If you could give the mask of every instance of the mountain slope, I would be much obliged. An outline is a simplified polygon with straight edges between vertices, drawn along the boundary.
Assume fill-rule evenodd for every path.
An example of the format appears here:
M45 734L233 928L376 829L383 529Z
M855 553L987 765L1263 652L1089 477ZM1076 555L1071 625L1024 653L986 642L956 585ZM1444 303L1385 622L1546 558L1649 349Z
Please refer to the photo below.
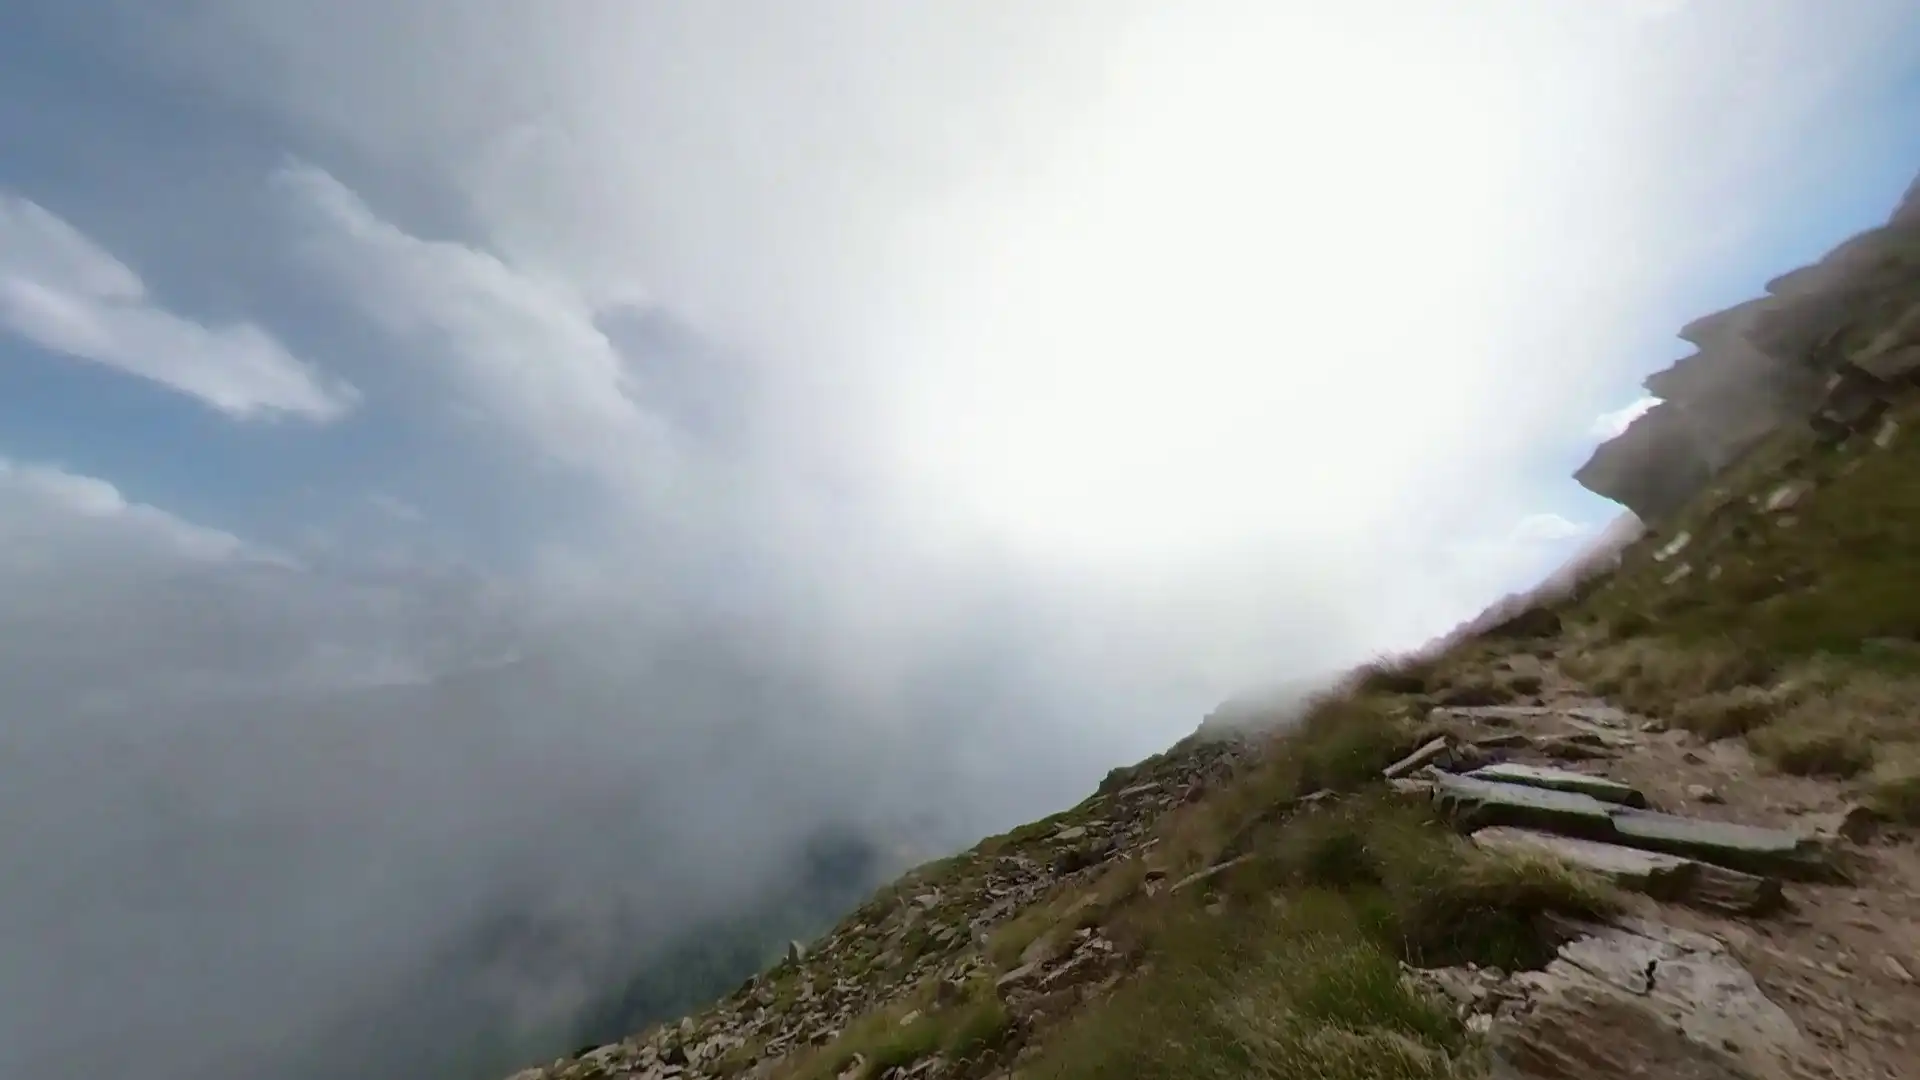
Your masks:
M1202 1077L1623 1079L1651 1074L1717 1079L1901 1076L1920 1037L1920 641L1920 388L1861 369L1920 345L1920 274L1886 230L1774 285L1773 298L1687 331L1735 358L1720 380L1656 379L1683 404L1652 422L1674 438L1629 434L1603 454L1622 498L1639 502L1650 520L1531 597L1513 599L1419 655L1363 668L1304 707L1216 726L1108 779L1082 804L907 874L821 937L695 1016L520 1075L517 1080L772 1078ZM1799 368L1821 379L1769 381L1763 410L1738 372Z

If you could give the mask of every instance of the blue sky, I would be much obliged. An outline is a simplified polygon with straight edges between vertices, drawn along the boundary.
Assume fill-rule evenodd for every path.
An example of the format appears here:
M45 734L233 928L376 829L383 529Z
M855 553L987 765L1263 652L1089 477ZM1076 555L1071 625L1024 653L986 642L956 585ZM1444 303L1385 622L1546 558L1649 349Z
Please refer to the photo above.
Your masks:
M577 844L579 804L516 783L530 765L583 778L568 799L644 794L675 810L628 872L649 881L714 841L770 853L825 819L896 820L938 806L950 841L1073 802L1105 769L1165 746L1224 696L1421 641L1566 560L1615 512L1568 479L1642 378L1683 353L1675 331L1883 218L1920 168L1920 13L1898 0L1622 0L1611 5L1069 1L1047 4L703 3L216 0L24 2L0 10L0 592L0 671L22 772L54 779L0 790L83 823L0 840L0 859L59 856L108 879L151 826L115 793L166 789L210 822L339 809L352 842L253 866L208 843L177 854L206 879L299 898L344 866L408 866L341 899L332 919L430 910L503 856L461 823L468 809L540 846ZM165 1001L112 993L72 971L32 993L70 1024L0 1022L1 1073L29 1072L115 1032L153 1046L155 1080L206 1075L210 1061L256 1061L255 1076L297 1076L234 1032L364 1000L367 979L404 980L404 917L324 958L295 945L308 908L264 901L232 913L269 967L310 972L310 999L284 1009L253 992L254 969L197 968L185 947L115 961L189 989ZM6 899L42 923L0 953L29 959L117 941L110 901ZM169 746L182 731L215 732L287 789L263 790L244 768L195 775ZM699 864L675 917L746 892L762 863ZM514 693L488 703L437 691L436 675L519 658ZM219 941L206 915L158 902L141 919ZM413 866L376 823L403 820L445 866ZM391 733L361 693L416 686ZM474 732L457 767L410 723Z

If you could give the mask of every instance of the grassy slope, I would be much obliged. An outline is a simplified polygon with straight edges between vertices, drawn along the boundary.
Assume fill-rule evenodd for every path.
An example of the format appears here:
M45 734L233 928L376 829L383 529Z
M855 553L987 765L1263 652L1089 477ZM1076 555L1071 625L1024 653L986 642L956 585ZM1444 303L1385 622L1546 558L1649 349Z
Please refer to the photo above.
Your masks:
M1395 803L1376 781L1379 768L1421 738L1417 717L1434 701L1493 702L1512 696L1516 680L1499 662L1516 644L1470 640L1429 661L1377 666L1314 709L1296 730L1273 737L1258 764L1158 822L1148 855L1118 863L1090 887L1098 902L1060 895L1004 927L988 950L995 972L1009 969L1033 939L1090 924L1123 945L1134 962L1129 979L1064 1020L1018 1031L998 1007L952 1015L967 1037L942 1036L943 1014L903 1040L896 1020L908 1004L815 1054L783 1063L777 1077L867 1076L941 1046L972 1060L974 1075L1004 1064L1014 1041L1030 1047L1019 1075L1067 1080L1101 1077L1431 1078L1478 1074L1473 1041L1399 979L1398 961L1524 965L1541 960L1540 912L1594 913L1616 902L1605 888L1551 865L1491 858L1466 846L1416 807ZM1836 775L1898 817L1920 816L1920 434L1920 405L1895 411L1903 434L1885 449L1866 438L1824 448L1799 431L1782 433L1679 517L1627 551L1618 573L1563 606L1564 634L1537 647L1620 702L1694 727L1711 736L1746 738L1779 769ZM1197 890L1147 894L1147 869L1173 879L1242 850L1258 853ZM1763 510L1765 497L1790 478L1816 484L1787 515ZM1349 794L1332 808L1274 814L1323 787ZM1681 553L1659 560L1654 554L1683 531L1692 538ZM1034 827L1037 836L1074 820L1071 811Z
M1400 978L1400 961L1525 966L1545 959L1542 913L1596 914L1619 902L1603 885L1553 864L1485 855L1379 783L1380 768L1428 736L1421 719L1432 704L1493 704L1536 689L1503 661L1520 650L1549 654L1604 695L1717 737L1746 738L1780 769L1836 775L1897 816L1920 818L1920 480L1920 403L1895 410L1903 435L1883 449L1866 437L1824 448L1799 431L1780 434L1677 519L1635 544L1604 583L1561 602L1562 634L1530 643L1467 639L1434 658L1377 665L1322 700L1227 779L1154 821L1149 840L1090 879L1078 875L976 944L909 941L906 957L860 935L932 889L946 898L927 924L963 923L979 877L1001 855L1048 859L1058 831L1110 811L1098 798L917 870L875 896L830 936L846 942L823 971L771 973L773 993L788 1001L800 979L851 980L885 989L879 1004L830 1043L755 1066L756 1047L742 1048L725 1067L778 1080L866 1079L937 1053L953 1066L946 1080L1005 1074L1061 1080L1241 1077L1387 1080L1480 1075L1474 1040ZM994 990L995 979L1082 928L1095 928L1124 957L1126 977L1110 988L1025 1016ZM958 990L905 983L912 956L922 949L978 953L976 973ZM1816 484L1784 518L1761 507L1767 495L1790 478ZM1102 792L1152 777L1157 763L1195 750L1189 745L1111 777ZM1202 886L1175 891L1167 883L1245 853ZM1683 531L1692 538L1683 551L1662 560L1654 555ZM1343 797L1311 806L1302 797L1326 789Z
M990 968L956 1001L937 1007L924 989L909 990L823 1048L781 1062L771 1075L799 1080L872 1075L938 1051L975 1076L1005 1065L1016 1044L1030 1047L1020 1075L1051 1078L1265 1076L1327 1079L1467 1076L1479 1067L1471 1042L1451 1016L1401 981L1400 960L1518 965L1542 961L1547 947L1534 917L1545 910L1587 915L1613 907L1608 889L1552 863L1489 856L1464 843L1417 806L1397 803L1378 781L1380 769L1422 737L1412 719L1428 698L1415 692L1450 679L1424 672L1387 680L1404 692L1362 691L1325 700L1292 732L1274 737L1256 766L1160 820L1146 852L1119 860L1091 882L1069 886L998 929L983 950ZM1020 1028L992 991L992 976L1015 968L1040 939L1095 926L1129 958L1131 975L1115 990L1057 1021ZM1209 866L1236 850L1254 853L1196 889L1146 888ZM1073 810L981 846L984 853L1004 851L1075 820ZM918 871L910 887L925 888L979 859L972 854ZM1331 789L1349 798L1286 814L1305 794ZM1458 677L1485 694L1485 675L1475 671Z
M1629 549L1620 572L1568 614L1577 642L1570 669L1620 701L1715 737L1743 737L1781 769L1859 781L1890 810L1909 818L1920 813L1920 406L1910 401L1892 414L1900 430L1887 448L1861 436L1838 446L1821 446L1803 432L1784 432L1683 515ZM1768 513L1766 498L1790 480L1815 484L1790 510ZM1654 555L1684 532L1691 538L1683 550L1661 561Z

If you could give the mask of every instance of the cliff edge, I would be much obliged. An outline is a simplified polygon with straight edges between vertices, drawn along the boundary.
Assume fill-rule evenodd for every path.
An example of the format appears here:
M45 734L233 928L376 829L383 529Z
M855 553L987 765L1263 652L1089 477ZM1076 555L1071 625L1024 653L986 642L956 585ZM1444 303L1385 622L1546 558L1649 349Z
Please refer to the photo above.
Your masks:
M1644 387L1659 403L1617 437L1601 445L1575 475L1584 487L1623 505L1649 523L1673 514L1712 480L1781 426L1809 422L1827 438L1838 439L1872 421L1901 385L1920 379L1920 183L1918 179L1885 224L1850 238L1816 262L1768 281L1765 296L1695 320L1679 332L1697 351L1645 380Z

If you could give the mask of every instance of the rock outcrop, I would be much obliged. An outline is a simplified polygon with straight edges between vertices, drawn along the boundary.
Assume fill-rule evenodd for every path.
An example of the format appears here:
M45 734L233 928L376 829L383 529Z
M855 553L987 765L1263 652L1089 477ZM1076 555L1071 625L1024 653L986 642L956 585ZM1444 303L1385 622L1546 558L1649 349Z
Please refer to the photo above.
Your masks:
M1920 181L1916 181L1886 224L1853 237L1815 263L1769 281L1766 295L1689 323L1678 335L1698 350L1645 380L1644 387L1661 402L1599 448L1575 475L1583 486L1623 505L1648 522L1670 516L1762 439L1785 424L1811 421L1824 436L1844 437L1876 419L1881 403L1920 376Z

